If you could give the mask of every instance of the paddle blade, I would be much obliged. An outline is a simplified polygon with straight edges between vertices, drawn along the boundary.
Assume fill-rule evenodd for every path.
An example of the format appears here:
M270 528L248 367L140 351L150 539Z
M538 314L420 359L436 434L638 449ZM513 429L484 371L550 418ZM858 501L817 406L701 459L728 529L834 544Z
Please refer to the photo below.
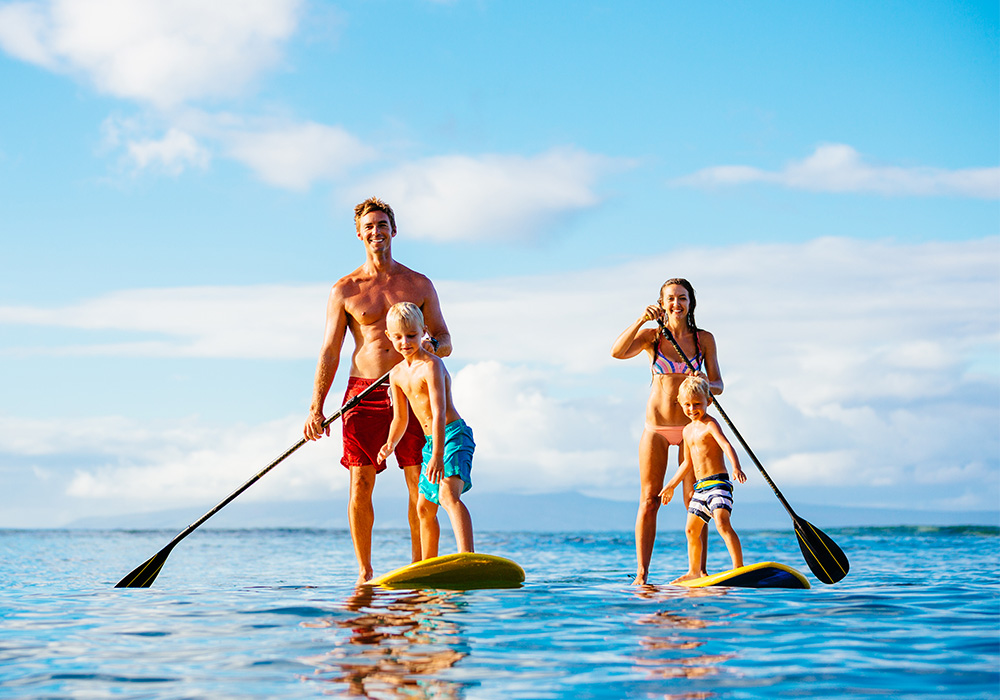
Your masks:
M847 557L836 543L828 536L816 527L800 518L795 518L793 522L795 531L801 551L807 564L815 576L822 582L826 584L833 584L844 578L849 571L850 566Z
M146 588L150 587L162 568L173 546L163 549L145 562L137 567L116 584L115 588Z

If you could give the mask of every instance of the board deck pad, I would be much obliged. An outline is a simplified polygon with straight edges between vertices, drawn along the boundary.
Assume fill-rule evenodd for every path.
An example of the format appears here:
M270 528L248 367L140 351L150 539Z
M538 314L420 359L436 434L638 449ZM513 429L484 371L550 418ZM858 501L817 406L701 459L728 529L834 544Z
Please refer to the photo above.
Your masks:
M692 588L697 588L713 586L724 586L758 588L810 589L810 585L808 581L801 573L790 567L776 562L762 562L745 566L696 579L676 583L676 585Z
M392 588L437 588L461 590L484 588L510 588L519 587L526 577L523 569L513 561L499 556L479 553L457 553L436 557L413 563L390 572L370 581L370 585Z

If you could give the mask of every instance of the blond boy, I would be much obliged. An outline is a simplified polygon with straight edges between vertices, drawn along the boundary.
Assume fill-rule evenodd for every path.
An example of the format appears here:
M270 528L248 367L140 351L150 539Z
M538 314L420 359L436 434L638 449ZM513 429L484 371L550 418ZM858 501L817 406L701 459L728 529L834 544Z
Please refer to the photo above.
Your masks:
M686 378L678 389L678 401L690 422L684 427L683 436L685 459L674 476L660 492L661 502L666 505L671 500L675 487L682 482L686 473L692 469L696 480L689 506L686 527L690 571L673 582L678 582L707 576L702 563L702 531L709 520L714 519L732 559L733 569L743 566L742 551L740 541L730 522L732 503L732 487L724 457L728 457L733 466L733 477L740 483L745 483L746 477L740 466L738 456L716 420L706 414L711 402L710 386L702 376L694 375Z
M419 518L422 559L438 555L439 529L437 518L438 505L444 506L452 525L459 552L474 552L471 516L460 495L471 488L471 464L475 445L471 430L454 408L451 391L451 379L442 360L424 347L426 328L420 308L410 302L400 302L391 307L387 315L387 336L403 360L390 371L390 389L394 413L387 441L379 453L379 461L385 460L391 454L405 434L408 414L406 403L410 405L425 434L417 509Z

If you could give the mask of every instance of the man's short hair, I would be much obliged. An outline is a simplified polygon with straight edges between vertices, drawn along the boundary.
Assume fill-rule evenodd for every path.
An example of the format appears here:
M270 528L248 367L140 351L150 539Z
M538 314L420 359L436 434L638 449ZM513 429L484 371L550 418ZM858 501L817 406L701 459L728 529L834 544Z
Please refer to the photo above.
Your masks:
M390 205L377 197L373 196L355 206L354 212L354 217L356 229L360 230L359 227L361 218L373 211L383 211L389 218L393 233L396 231L396 227L394 213Z

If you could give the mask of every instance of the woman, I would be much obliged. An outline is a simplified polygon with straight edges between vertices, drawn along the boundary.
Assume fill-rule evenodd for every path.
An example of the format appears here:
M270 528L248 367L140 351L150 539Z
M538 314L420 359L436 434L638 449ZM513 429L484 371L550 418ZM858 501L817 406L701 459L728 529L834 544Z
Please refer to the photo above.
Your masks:
M684 459L682 432L689 420L684 414L677 400L678 388L688 374L698 373L707 378L713 395L723 393L723 383L718 363L715 340L711 333L697 328L694 317L696 301L693 286L686 279L674 278L665 282L661 288L658 305L652 305L616 339L611 355L618 359L633 358L645 350L651 362L652 383L639 450L641 492L635 530L637 561L637 572L633 585L646 584L655 537L657 512L660 504L659 493L663 486L670 445L678 447L678 466ZM690 474L683 483L683 497L686 508L693 492L693 478ZM667 334L672 336L696 368L694 373L677 353ZM645 323L657 321L657 327L643 328ZM703 539L703 560L708 552ZM707 541L707 528L702 535Z

